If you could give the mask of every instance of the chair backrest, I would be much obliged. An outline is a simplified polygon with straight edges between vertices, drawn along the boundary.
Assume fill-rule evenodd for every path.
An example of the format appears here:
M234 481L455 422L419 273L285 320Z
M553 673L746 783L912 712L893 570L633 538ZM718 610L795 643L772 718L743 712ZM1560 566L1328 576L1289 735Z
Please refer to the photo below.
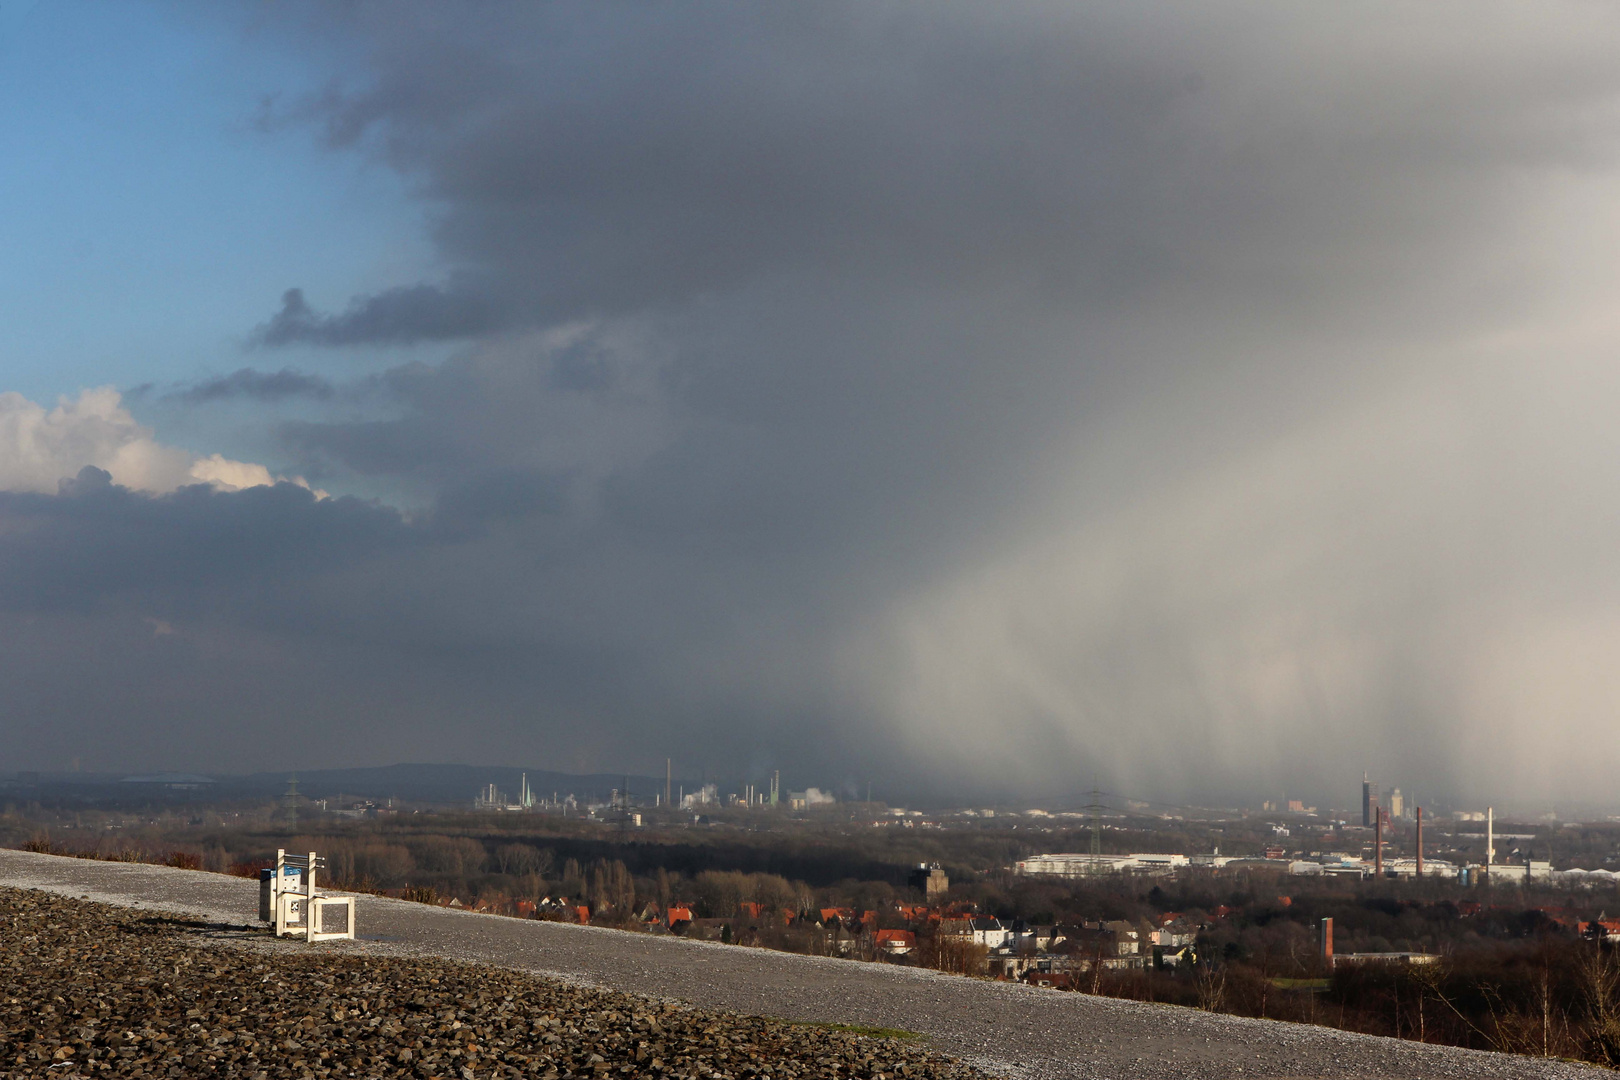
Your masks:
M288 855L284 849L278 849L275 872L267 883L270 890L269 900L277 937L288 933L301 934L309 942L355 937L354 896L324 897L316 890L316 874L326 863L314 851L303 855ZM344 930L335 932L321 932L322 909L341 908L345 914ZM295 904L298 909L298 919L290 918Z
M271 904L277 937L287 932L289 925L306 930L314 911L314 900L319 894L316 887L317 871L324 866L324 861L313 850L304 855L290 855L283 849L278 849L275 871L271 881ZM293 898L298 900L302 924L289 919Z

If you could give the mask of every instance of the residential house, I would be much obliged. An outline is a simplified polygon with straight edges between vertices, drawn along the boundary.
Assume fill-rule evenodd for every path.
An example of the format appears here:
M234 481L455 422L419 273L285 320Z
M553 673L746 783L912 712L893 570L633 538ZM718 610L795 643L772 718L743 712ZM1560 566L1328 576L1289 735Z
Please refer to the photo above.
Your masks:
M1033 952L1016 952L1010 949L1002 949L992 953L986 959L987 974L994 978L1008 980L1022 980L1028 973L1040 971L1043 956ZM1050 967L1050 958L1046 958L1048 971Z
M967 921L968 935L974 943L982 945L991 950L999 949L1011 944L1014 935L1012 929L996 918L974 918Z
M1185 921L1166 925L1152 932L1150 939L1151 945L1158 948L1179 948L1193 943L1197 936L1197 927Z
M1032 925L1015 929L1011 945L1019 951L1044 951L1050 948L1055 940L1061 940L1061 935L1055 925Z
M1141 951L1141 933L1131 924L1120 919L1064 929L1063 940L1054 945L1052 953L1063 960L1051 965L1052 970L1086 971L1095 966L1111 969L1140 969L1145 967L1147 958Z

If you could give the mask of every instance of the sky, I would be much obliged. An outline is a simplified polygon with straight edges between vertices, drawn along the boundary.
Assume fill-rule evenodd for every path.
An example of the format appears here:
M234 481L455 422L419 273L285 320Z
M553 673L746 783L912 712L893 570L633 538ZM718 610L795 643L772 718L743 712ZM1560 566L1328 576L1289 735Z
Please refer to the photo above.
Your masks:
M440 761L655 773L669 756L686 775L912 798L1084 801L1091 786L1171 804L1297 796L1353 807L1362 771L1435 804L1603 802L1620 761L1620 310L1620 12L1595 4L824 3L812 6L0 3L0 719L11 768L222 772Z

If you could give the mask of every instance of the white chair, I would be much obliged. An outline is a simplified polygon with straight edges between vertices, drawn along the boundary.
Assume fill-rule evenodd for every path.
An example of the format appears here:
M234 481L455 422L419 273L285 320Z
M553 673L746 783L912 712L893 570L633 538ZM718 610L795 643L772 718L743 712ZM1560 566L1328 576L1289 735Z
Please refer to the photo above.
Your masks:
M269 906L276 936L302 936L309 942L355 938L354 896L323 896L316 887L317 869L325 864L313 851L304 856L289 856L284 849L278 849L274 874L270 879ZM345 912L344 930L323 932L323 911L342 907Z

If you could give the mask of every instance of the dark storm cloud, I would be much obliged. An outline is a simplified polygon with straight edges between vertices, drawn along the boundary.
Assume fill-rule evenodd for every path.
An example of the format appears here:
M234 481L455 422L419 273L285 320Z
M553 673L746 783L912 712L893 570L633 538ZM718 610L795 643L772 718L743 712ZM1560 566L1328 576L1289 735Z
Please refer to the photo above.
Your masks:
M1616 532L1600 462L1615 459L1601 304L1612 268L1617 26L1599 9L1384 5L1337 9L1159 5L832 5L808 7L319 6L290 35L335 51L333 90L288 112L334 150L395 169L420 199L443 266L430 282L359 294L321 313L293 289L256 333L261 347L454 343L448 360L401 365L364 383L363 404L278 427L291 466L334 489L402 491L408 514L288 503L294 522L354 521L335 550L266 522L255 558L309 572L194 590L189 615L261 672L280 670L266 655L342 655L361 676L311 673L311 691L277 690L316 718L375 693L417 747L465 758L463 739L591 756L577 766L643 768L667 754L735 771L789 759L814 783L870 775L989 792L1067 791L1078 774L1148 795L1326 789L1362 768L1404 763L1435 787L1499 784L1548 791L1553 761L1526 739L1529 686L1570 686L1542 726L1582 740L1620 690L1573 641L1620 640L1591 599L1619 592L1604 554ZM243 505L190 495L171 539L203 560ZM185 500L139 509L115 489L91 496L140 522ZM27 533L71 529L28 505ZM129 620L110 584L85 592ZM1503 767L1464 731L1490 730ZM115 513L100 558L118 564ZM76 596L61 568L41 578ZM401 705L396 683L432 706Z
M285 583L310 573L340 572L359 561L381 558L416 541L394 510L350 498L319 500L305 488L286 483L225 493L200 485L154 497L113 484L107 471L87 466L75 478L63 480L58 497L0 491L0 580L7 582L0 606L12 612L58 610L89 611L126 597L167 605L227 587L254 591L263 584Z
M1514 239L1520 217L1554 204L1522 197L1524 176L1609 168L1614 148L1603 123L1618 84L1605 52L1615 27L1575 11L1533 27L1497 8L1458 42L1459 8L1301 12L1061 5L998 10L833 5L807 9L715 8L654 13L567 7L461 13L355 8L341 24L367 58L365 73L310 107L333 147L356 148L400 171L423 195L446 266L500 316L483 337L442 367L405 367L386 379L402 415L289 425L285 437L301 465L415 484L449 514L489 474L547 477L562 509L528 520L533 544L595 586L576 594L640 662L655 702L736 690L663 642L673 628L746 669L743 715L812 714L836 743L877 714L876 734L913 748L916 764L976 782L974 760L1049 782L1047 767L1087 767L1179 789L1325 776L1321 727L1374 727L1436 775L1455 776L1440 734L1461 721L1456 668L1423 625L1457 603L1412 613L1393 594L1378 615L1346 610L1329 585L1342 541L1327 526L1296 541L1321 564L1280 592L1182 571L1184 560L1236 567L1255 546L1200 527L1196 499L1246 500L1257 447L1310 443L1309 431L1382 404L1403 379L1443 379L1457 336L1530 310L1539 251ZM1322 639L1280 661L1296 689L1272 688L1251 656L1207 672L1202 654L1227 630L1259 640L1303 609L1322 624ZM1090 534L1153 497L1196 501L1164 512L1163 529L1203 537L1201 551L1169 554L1144 540L1102 556ZM1106 603L1076 595L1061 615L969 585L995 565L1008 588L1061 595L1071 563L1130 585ZM1435 580L1431 553L1374 530L1368 596ZM1331 454L1319 463L1340 495L1430 482L1420 468L1345 465ZM1123 729L1186 748L1142 775ZM1258 521L1289 522L1305 494L1282 484L1252 511ZM1427 501L1434 536L1471 511L1438 496ZM974 731L994 715L1004 736L988 758ZM1386 656L1362 642L1371 628L1407 648ZM1489 559L1496 582L1524 581L1524 567ZM1015 629L1051 621L1057 651ZM1371 567L1391 558L1409 569L1381 581Z
M556 503L543 478L506 474L475 478L446 500L444 513L406 522L392 509L354 499L319 499L294 484L225 493L198 486L155 497L121 488L102 470L86 467L54 496L0 492L0 629L13 646L0 653L18 752L46 762L80 756L88 768L120 769L151 761L206 760L216 769L381 756L543 761L582 772L595 760L624 760L623 731L641 717L654 687L619 620L650 579L616 582L612 559L575 558L564 577L534 574L533 534L498 530L515 515L551 512ZM695 767L727 759L701 750L748 721L744 712L711 694L683 701L665 689L657 715L681 734L661 746ZM627 605L607 620L591 604L618 587ZM808 731L777 740L768 761L813 737ZM481 516L497 529L473 527Z
M495 327L497 320L490 300L467 290L446 290L438 286L426 284L399 288L354 300L342 313L324 315L312 309L299 288L288 289L283 295L281 309L254 332L254 342L274 346L302 343L330 346L365 344L405 344L466 338Z
M447 292L430 285L357 298L344 316L314 317L294 290L264 337L340 344L463 335L489 326L461 309L474 295L513 324L542 325L593 313L634 311L809 272L865 281L881 293L965 283L1043 294L1051 303L1095 306L1196 275L1199 290L1220 290L1215 272L1246 277L1339 269L1406 232L1445 234L1491 194L1476 167L1587 159L1595 148L1576 111L1614 86L1601 49L1554 30L1556 49L1528 54L1512 49L1518 26L1500 16L1473 47L1415 65L1370 13L1278 13L1251 19L1228 8L1190 12L1158 6L1031 5L994 15L958 4L917 13L885 5L834 4L788 9L718 6L678 13L559 7L461 12L360 7L344 22L371 63L364 76L308 105L335 145L364 147L412 179L430 205L442 255L469 279ZM1401 20L1404 35L1438 41L1451 33L1451 9ZM1451 199L1422 195L1393 214L1391 198L1417 175L1450 187Z
M250 368L242 368L227 375L205 381L168 396L190 404L200 404L224 400L245 399L260 401L277 401L292 398L306 398L325 401L330 399L334 392L331 382L321 376L302 373L286 368L276 372L263 372Z
M485 521L491 518L517 519L538 513L555 513L566 506L565 485L556 477L544 473L515 470L498 470L469 478L446 492L435 507L437 520L447 529L463 523Z
M1172 233L1221 227L1203 208L1167 205L1150 172L1230 168L1219 149L1190 141L1201 76L1193 58L1126 46L1094 15L981 21L963 8L932 25L897 10L833 5L790 12L724 8L680 14L541 9L447 19L421 8L390 26L358 16L376 63L371 84L312 103L338 145L366 145L415 180L436 208L436 237L452 265L478 270L486 305L527 326L602 312L632 311L807 270L869 279L885 291L902 282L1011 281L1073 298L1076 284L1128 287L1171 273L1190 252ZM361 298L340 318L315 317L295 290L261 334L268 343L304 340L333 344L439 335L444 294L427 285ZM1230 183L1223 210L1256 219L1268 212L1266 185Z

